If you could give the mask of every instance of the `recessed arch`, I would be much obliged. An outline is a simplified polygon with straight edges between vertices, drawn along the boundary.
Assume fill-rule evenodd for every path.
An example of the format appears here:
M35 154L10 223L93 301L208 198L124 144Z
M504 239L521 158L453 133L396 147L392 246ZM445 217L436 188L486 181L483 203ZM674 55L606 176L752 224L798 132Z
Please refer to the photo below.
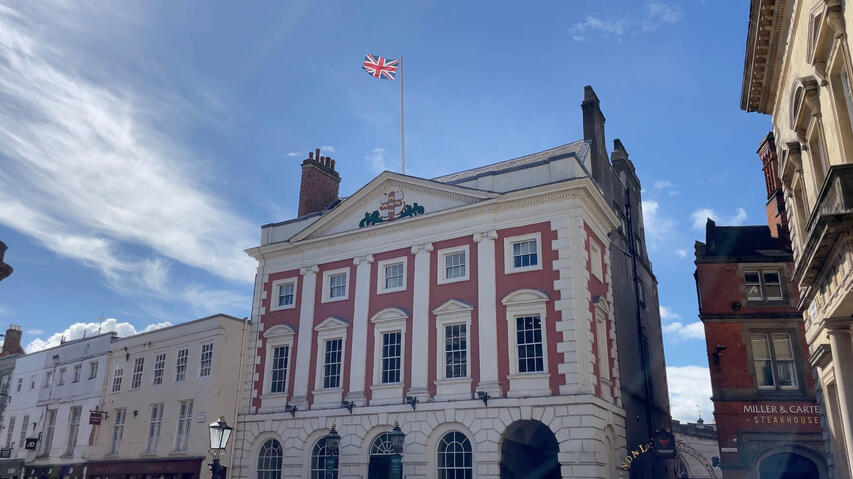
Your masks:
M521 473L534 474L530 476L544 479L561 479L561 473L558 455L560 446L553 431L545 424L536 420L518 420L508 425L501 437L501 477L526 477L520 475ZM531 471L531 465L535 465L535 469Z
M457 422L447 422L438 425L430 432L425 444L424 455L426 460L427 472L426 477L433 477L438 468L437 453L440 441L447 434L451 432L458 432L466 436L471 443L472 461L472 471L473 477L477 477L478 446L476 442L474 433L464 424Z

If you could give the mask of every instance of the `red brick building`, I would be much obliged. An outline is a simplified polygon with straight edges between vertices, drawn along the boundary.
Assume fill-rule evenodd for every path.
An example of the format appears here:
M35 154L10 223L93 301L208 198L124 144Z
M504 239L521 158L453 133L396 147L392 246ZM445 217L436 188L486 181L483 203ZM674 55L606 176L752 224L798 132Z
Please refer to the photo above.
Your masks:
M707 221L705 243L697 242L695 246L696 281L701 319L705 329L714 406L724 479L827 478L819 408L815 398L815 390L802 318L796 307L800 293L792 281L793 261L783 203L778 202L782 188L775 174L776 156L771 133L759 148L766 179L768 226L717 226L712 219Z

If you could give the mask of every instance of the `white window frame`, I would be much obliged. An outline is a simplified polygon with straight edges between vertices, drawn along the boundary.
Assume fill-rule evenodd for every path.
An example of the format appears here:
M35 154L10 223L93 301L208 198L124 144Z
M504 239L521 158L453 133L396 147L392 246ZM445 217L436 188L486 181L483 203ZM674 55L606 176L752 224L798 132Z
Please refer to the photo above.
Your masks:
M80 381L82 368L82 364L78 364L73 366L73 376L72 383L77 383Z
M65 384L65 373L67 372L67 368L63 367L58 370L58 373L57 386L61 386Z
M122 384L123 380L123 364L114 366L111 385L111 393L117 393L121 391Z
M162 427L163 414L164 410L164 403L156 403L149 406L149 423L148 427L145 454L152 454L156 452ZM155 415L156 410L159 414Z
M321 302L326 303L340 301L344 301L349 299L349 293L351 285L350 282L350 268L346 267L323 272L323 281ZM338 297L330 298L330 280L332 276L340 275L341 274L345 274L346 280L345 295Z
M506 315L508 339L509 371L508 378L510 385L507 397L535 396L545 396L551 394L547 325L547 304L550 300L546 294L540 291L531 289L520 289L512 292L505 296L501 302L506 308ZM520 373L518 366L518 353L516 337L516 318L538 315L540 319L542 337L543 371L530 373Z
M177 350L175 362L176 368L175 370L174 383L179 383L187 381L187 372L189 361L189 347L182 347ZM182 357L184 360L183 365L184 369L183 370L182 377L179 376L180 372L179 373ZM186 355L181 357L181 351L186 351Z
M108 455L117 455L119 451L126 421L127 409L125 408L117 408L114 412L114 422L113 426L110 451Z
M509 274L541 270L543 261L541 235L540 231L532 233L504 238L504 269L505 274ZM530 241L535 239L537 250L537 264L524 267L514 267L513 244L517 243Z
M261 397L262 405L260 412L264 412L267 410L280 410L287 404L288 396L288 391L290 384L290 376L293 370L294 364L293 360L294 356L294 339L296 335L296 331L288 325L277 325L272 327L263 333L266 343L266 356L267 360L264 372L263 393ZM288 363L285 378L284 391L277 393L271 392L272 382L272 361L274 349L283 346L289 347L288 356Z
M167 358L167 354L164 350L160 352L156 352L154 358L154 362L152 372L152 386L159 386L163 384L165 375L165 366ZM163 358L162 361L158 361L158 358L162 355ZM159 370L159 376L157 375ZM157 381L159 378L159 384ZM158 369L158 364L160 366Z
M401 257L393 258L379 261L377 269L377 294L383 294L404 291L407 289L407 277L408 275L407 256L403 256ZM402 262L403 268L402 287L386 288L386 267L394 265Z
M347 358L347 342L349 323L339 318L329 317L313 329L317 332L317 341L316 348L317 354L315 372L315 379L313 395L315 406L340 407L345 379L344 375ZM323 385L326 348L326 340L341 338L342 343L341 352L341 359L340 382L339 387L325 389Z
M214 340L209 342L201 343L199 351L200 354L199 359L199 367L198 378L212 377L214 375L215 367L215 361L214 361L216 349ZM204 347L209 345L211 347L210 356L210 362L207 374L202 374L204 367L203 363L204 353Z
M133 390L141 388L143 383L144 371L144 365L145 359L143 355L138 357L134 359L133 367L131 375L131 382L129 390ZM139 370L137 372L137 366L139 366Z
M87 379L89 380L94 379L97 377L99 368L99 362L97 361L90 361L89 364L89 374Z
M472 343L471 338L471 313L473 306L457 300L451 299L432 311L435 316L437 354L436 359L437 366L436 373L436 394L435 399L439 401L445 400L470 399L471 395L472 373L471 350ZM467 343L466 352L466 376L462 378L446 378L445 327L453 324L464 324L466 328Z
M465 244L460 246L442 249L439 250L437 255L438 261L438 271L437 284L446 284L467 281L470 279L471 262L471 258L469 245ZM465 273L463 276L454 278L446 278L446 256L464 251L466 260L465 267Z
M783 301L785 298L785 288L784 277L781 270L777 269L766 269L756 268L758 269L745 270L742 272L743 284L747 289L755 283L746 283L746 274L758 274L758 284L760 297L750 296L747 291L746 295L747 301L752 301L756 302L763 301ZM777 274L780 283L773 283L774 285L778 284L781 296L769 296L765 274Z
M297 301L298 287L298 277L290 277L273 281L270 290L270 311L274 311L294 309ZM288 284L293 284L293 302L289 305L278 305L279 299L279 291L281 286L287 285Z
M69 410L69 419L68 432L66 440L66 447L64 456L73 456L76 448L79 434L81 417L82 417L82 406L72 406ZM77 412L76 419L74 414L75 410Z
M594 277L603 282L604 281L603 250L595 240L590 237L588 240L589 242L589 250L590 272Z
M174 452L184 452L188 450L191 430L191 425L193 421L194 402L192 399L178 401L178 416L176 424L175 437ZM181 416L181 406L186 403L188 405L185 416ZM183 420L186 427L182 435L180 433L182 422Z
M374 327L373 369L372 374L371 396L370 405L399 403L403 397L403 386L406 380L405 356L406 352L406 334L408 315L405 311L397 308L386 308L375 314L370 320ZM401 359L400 382L382 384L382 343L384 333L401 332Z

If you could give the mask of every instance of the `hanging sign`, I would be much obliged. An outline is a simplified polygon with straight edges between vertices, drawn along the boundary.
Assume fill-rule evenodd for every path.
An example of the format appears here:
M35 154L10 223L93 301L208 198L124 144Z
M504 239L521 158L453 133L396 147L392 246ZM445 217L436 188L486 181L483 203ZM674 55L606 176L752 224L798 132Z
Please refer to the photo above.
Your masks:
M100 425L101 423L102 417L105 413L104 411L90 410L89 424L92 425Z
M653 437L653 445L656 456L660 458L671 459L676 457L676 448L674 436L669 431L663 430L659 430Z
M25 449L30 450L34 450L37 448L37 444L39 440L39 438L26 438L25 441Z

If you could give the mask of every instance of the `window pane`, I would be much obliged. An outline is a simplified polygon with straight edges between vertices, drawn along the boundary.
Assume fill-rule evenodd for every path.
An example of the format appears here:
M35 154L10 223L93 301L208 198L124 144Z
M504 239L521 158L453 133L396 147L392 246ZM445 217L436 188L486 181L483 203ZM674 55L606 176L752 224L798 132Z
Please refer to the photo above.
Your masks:
M463 251L455 253L452 253L445 256L445 278L450 279L464 277L466 273L467 262L466 261L466 253Z
M278 306L288 306L293 304L294 297L294 293L295 283L287 283L279 286L278 299Z
M324 368L324 388L338 388L340 385L340 376L342 349L342 338L326 340L326 346Z
M403 285L403 262L385 266L385 288L388 289L401 288Z
M396 383L400 382L401 358L401 332L384 333L382 337L382 376L381 380L383 384Z
M332 275L329 279L330 283L329 296L331 298L335 298L342 297L346 296L346 284L347 276L344 272L340 274Z
M788 360L793 358L790 336L787 334L773 334L773 347L777 360Z
M518 373L540 372L544 371L543 352L541 338L541 323L539 315L529 316L516 318L516 323L518 359Z
M445 377L449 379L454 378L462 378L467 377L467 360L466 353L467 351L466 324L445 325Z
M281 393L285 392L289 354L289 346L274 347L273 352L271 378L270 392L275 393Z
M753 335L751 339L753 355L754 359L770 359L766 336L762 335Z
M760 387L765 387L774 386L772 370L772 364L770 360L754 360L754 366L757 384Z
M516 268L535 266L538 264L538 258L536 240L527 240L522 242L512 243L513 253L513 266Z

